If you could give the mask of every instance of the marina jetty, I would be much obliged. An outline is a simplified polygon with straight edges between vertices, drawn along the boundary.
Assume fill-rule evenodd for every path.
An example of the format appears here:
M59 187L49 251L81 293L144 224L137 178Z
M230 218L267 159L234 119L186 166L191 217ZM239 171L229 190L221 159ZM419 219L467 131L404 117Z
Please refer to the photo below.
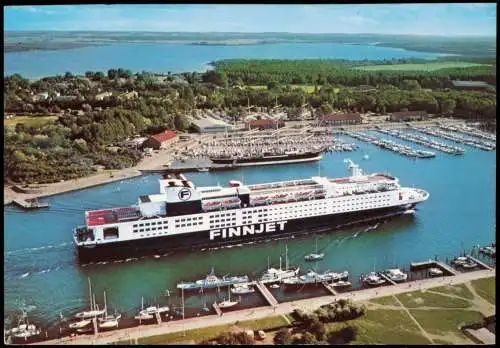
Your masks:
M417 290L424 290L439 286L461 284L472 280L493 277L495 272L487 270L478 270L473 272L460 273L454 276L431 278L374 288L369 288L347 292L336 295L326 295L312 298L280 303L273 307L267 306L232 311L221 315L214 314L201 317L188 318L183 320L170 321L147 327L135 327L100 333L96 335L84 335L73 337L68 337L40 342L34 344L52 345L63 344L112 344L119 341L128 341L132 342L140 338L195 329L217 325L229 324L243 320L254 320L272 316L289 314L297 308L307 312L324 305L343 299L349 299L353 301L365 301L376 298L407 293Z
M26 210L31 210L35 209L48 208L50 207L50 204L46 202L39 202L37 198L31 198L33 199L19 200L13 200L13 203L18 206Z

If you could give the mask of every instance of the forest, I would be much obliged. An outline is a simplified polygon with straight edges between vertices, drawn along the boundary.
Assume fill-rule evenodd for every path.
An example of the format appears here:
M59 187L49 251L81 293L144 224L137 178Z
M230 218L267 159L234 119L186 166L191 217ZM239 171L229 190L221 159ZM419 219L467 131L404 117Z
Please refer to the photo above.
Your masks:
M215 62L215 69L202 73L166 74L160 77L147 72L134 72L124 69L111 69L106 72L86 72L84 76L75 76L69 72L61 76L48 77L35 81L30 81L17 74L4 77L4 109L6 115L42 116L55 115L58 119L54 122L30 124L25 122L4 126L4 179L8 182L24 183L31 182L45 183L76 178L95 172L99 166L109 169L125 168L137 164L142 156L138 150L121 147L111 148L135 135L147 136L165 130L190 131L191 118L200 110L217 110L240 122L251 110L271 111L279 108L287 114L289 120L299 119L304 110L316 117L340 110L364 113L370 111L381 115L402 110L425 110L430 113L493 122L496 118L496 70L486 65L461 69L404 72L355 70L355 66L375 64L402 64L402 61L352 62L314 60L304 61L236 61ZM485 81L492 85L489 89L479 91L450 89L450 81L456 79ZM124 92L137 91L137 98L124 98ZM48 98L37 99L36 94L47 92ZM314 87L309 90L300 88L304 83ZM112 95L96 98L103 91ZM253 89L251 85L260 85L264 88Z

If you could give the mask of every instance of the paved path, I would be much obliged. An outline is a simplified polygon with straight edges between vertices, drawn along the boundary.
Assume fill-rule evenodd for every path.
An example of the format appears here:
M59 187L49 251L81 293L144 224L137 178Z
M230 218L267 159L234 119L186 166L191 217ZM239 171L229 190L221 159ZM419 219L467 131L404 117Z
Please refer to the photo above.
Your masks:
M435 343L425 330L420 324L413 316L410 312L399 299L395 296L393 296L394 299L401 307L407 314L410 318L417 326L424 337L425 337L433 344Z
M345 293L335 296L324 296L279 304L274 309L267 306L226 313L222 316L211 315L204 317L186 319L182 321L166 322L159 325L144 327L137 327L104 333L100 333L96 336L82 336L72 339L66 338L42 342L38 344L93 344L107 344L121 340L126 340L152 336L224 324L231 324L237 321L257 319L271 316L287 314L296 309L311 311L322 305L328 304L337 299L344 298L351 299L355 301L366 301L375 298L393 295L450 284L464 283L476 279L485 278L495 276L495 271L480 270L442 278L435 278L372 289L367 289Z

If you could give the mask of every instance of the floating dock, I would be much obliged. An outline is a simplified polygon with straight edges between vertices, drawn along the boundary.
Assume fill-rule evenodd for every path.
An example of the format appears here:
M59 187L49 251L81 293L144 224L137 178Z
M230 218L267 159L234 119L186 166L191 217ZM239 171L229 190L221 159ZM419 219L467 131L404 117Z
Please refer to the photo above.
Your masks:
M256 284L255 285L260 292L266 300L270 306L274 306L278 305L278 301L276 299L272 294L267 288L265 285L258 281L254 283Z
M456 275L461 273L454 269L450 266L442 262L430 259L428 261L416 262L412 262L410 266L411 266L411 270L428 269L426 268L436 267L444 270L450 274L452 275Z
M488 270L492 270L493 268L479 260L475 258L470 255L466 255L467 258L472 261L476 263L482 267L483 268Z
M36 199L29 199L25 200L13 200L13 203L22 208L27 210L45 208L49 208L51 204L47 203L42 203L40 202Z

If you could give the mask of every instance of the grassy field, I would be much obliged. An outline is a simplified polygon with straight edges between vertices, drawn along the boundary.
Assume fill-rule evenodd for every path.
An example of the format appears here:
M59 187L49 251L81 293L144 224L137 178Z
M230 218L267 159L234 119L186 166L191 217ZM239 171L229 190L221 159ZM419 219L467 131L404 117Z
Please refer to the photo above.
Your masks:
M457 298L453 298L446 296L432 293L428 292L416 291L409 293L401 294L396 296L403 304L406 308L432 307L455 308L467 308L471 306L471 302Z
M29 116L17 116L10 119L4 119L4 125L7 126L11 125L14 126L18 123L22 123L29 127L30 126L38 127L48 123L53 123L59 117L55 116L39 116L35 117Z
M463 284L459 284L455 285L448 285L435 288L431 289L433 291L445 294L453 295L458 296L472 300L474 296L470 290Z
M495 276L490 278L486 278L474 280L471 283L475 290L477 294L492 304L496 304L496 289Z
M171 333L143 338L138 339L138 344L164 344L189 341L193 340L197 343L206 340L215 338L221 333L230 331L230 328L235 325L234 323L232 324L220 325L178 332ZM282 316L276 316L274 317L269 317L257 320L250 320L238 322L237 327L256 330L268 330L275 329L289 325L285 318ZM128 340L116 342L115 344L121 345L126 344L130 344Z
M347 325L357 326L359 330L357 340L351 343L358 344L430 344L429 340L420 333L419 329L404 310L392 310L378 309L376 310L368 310L366 316L361 318L343 323L334 323L329 325L331 329L338 330Z
M452 310L427 310L411 309L410 312L412 315L427 332L431 334L444 335L450 333L463 338L467 338L460 330L460 326L480 322L483 320L483 316L480 312L474 311Z
M404 70L411 71L432 71L447 68L463 68L484 65L482 64L466 62L428 62L430 63L410 64L405 64L383 65L372 65L356 67L356 69L370 71L395 70L400 71Z
M387 296L385 297L377 298L375 299L371 299L369 302L382 305L395 306L400 306L398 302L395 300L393 296Z

